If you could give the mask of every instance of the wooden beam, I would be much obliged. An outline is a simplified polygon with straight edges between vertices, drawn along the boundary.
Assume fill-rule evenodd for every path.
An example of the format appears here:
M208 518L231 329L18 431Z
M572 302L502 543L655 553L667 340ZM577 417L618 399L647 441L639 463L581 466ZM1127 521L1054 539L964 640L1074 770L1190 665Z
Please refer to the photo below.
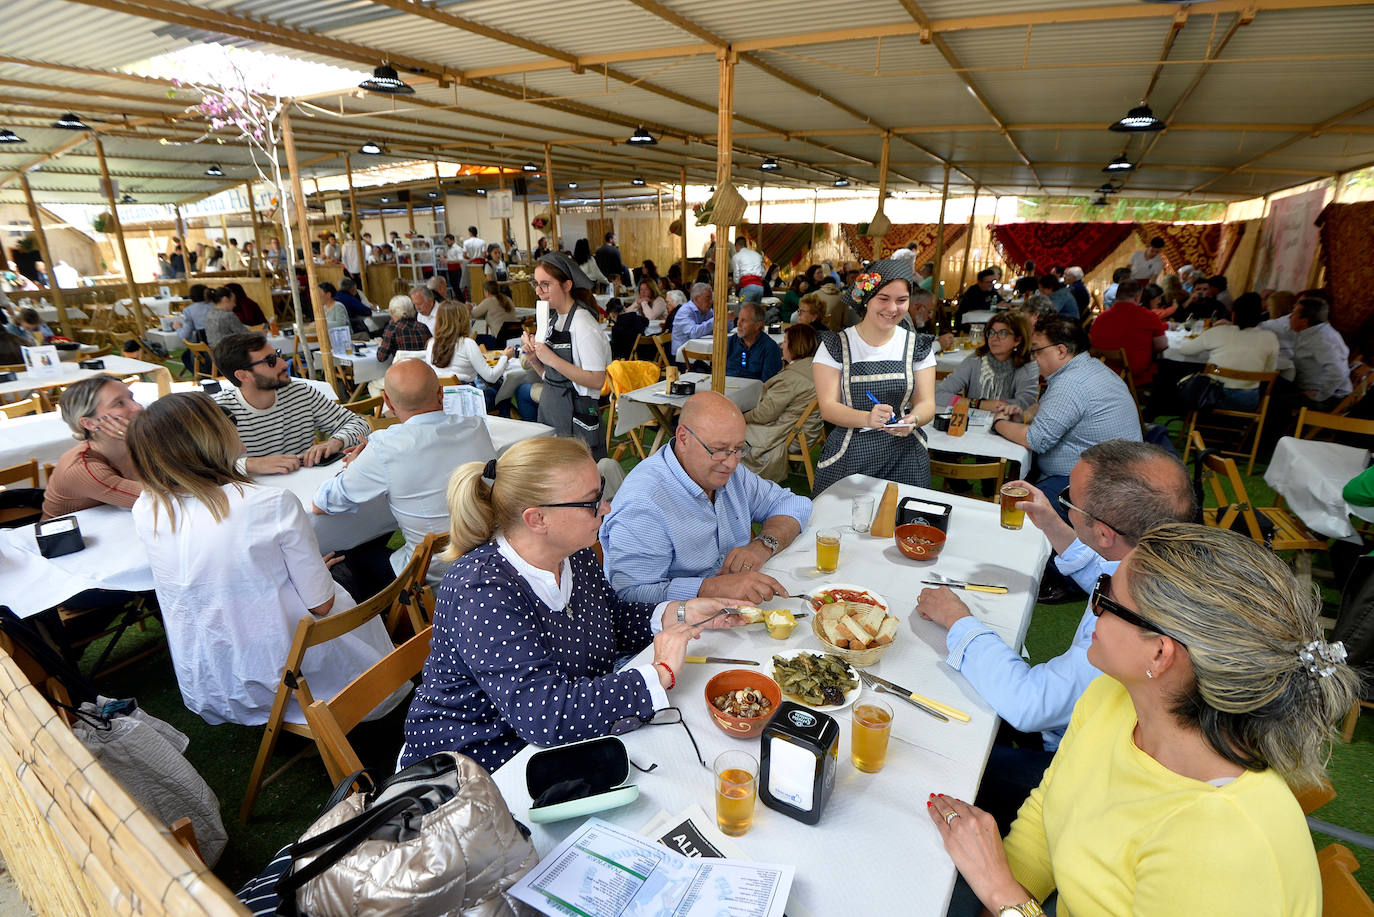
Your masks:
M367 264L362 239L363 231L362 216L357 205L351 167L351 155L346 153L344 159L351 222L360 273L359 282L360 288L368 299L372 298L367 289Z
M682 281L690 289L691 280L687 277L688 259L687 232L688 228L687 215L687 179L686 170L684 166L680 170L679 184L680 192L680 213L681 229L680 270Z
M965 234L965 250L961 268L960 277L956 292L961 295L965 287L973 244L972 244L979 187L975 184L973 199L970 207L970 211Z
M716 226L715 274L713 294L714 308L711 384L713 390L718 393L724 392L727 355L728 315L728 295L730 283L730 253L733 247L730 243L730 226ZM732 145L731 134L733 123L735 54L727 50L718 54L718 135L716 188L721 190L730 182L732 169Z
M48 268L48 275L52 281L49 289L53 296L55 306L57 310L63 334L74 340L76 336L67 315L64 297L54 269L55 265L40 216L39 210L32 193L26 174L21 174L21 181L31 222L41 255Z
M254 257L248 266L251 270L255 263L259 279L267 285L266 271L261 232L253 190L252 181L244 184L249 206L254 238ZM276 321L275 305L273 303L271 320Z
M103 189L109 210L115 221L115 234L126 283L126 288L131 301L131 312L140 338L146 337L149 325L143 306L139 298L125 239L122 222L118 215L117 204L108 172L101 138L97 134L94 138L96 151L99 158L103 182Z
M553 177L551 147L548 143L544 145L544 153L545 169L544 174L548 196L550 223L549 227L552 246L555 250L563 250L559 233L556 190Z
M304 192L300 172L300 166L295 145L291 113L285 110L281 115L282 134L295 204L295 215L301 239L301 246L306 269L308 286L313 308L316 334L318 338L324 379L332 388L335 384L334 362L325 311L319 304L318 283L314 259L311 253L311 240ZM294 284L294 276L287 279ZM303 333L303 329L298 328L297 333ZM309 360L308 347L305 358ZM283 220L288 219L283 211Z
M949 167L946 166L939 215L934 262L934 271L932 275L931 289L934 293L938 303L942 303L945 298L941 279L943 264L945 215L948 196L948 187Z

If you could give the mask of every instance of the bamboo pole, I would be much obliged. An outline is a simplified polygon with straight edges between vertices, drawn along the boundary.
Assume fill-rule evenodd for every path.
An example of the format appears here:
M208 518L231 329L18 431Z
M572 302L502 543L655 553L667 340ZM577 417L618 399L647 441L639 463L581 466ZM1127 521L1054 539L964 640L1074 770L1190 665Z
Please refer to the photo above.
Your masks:
M332 385L335 377L333 356L324 309L319 307L318 283L314 260L310 251L309 229L308 218L290 114L285 111L282 116L282 132L295 203L296 217L303 244L302 248L313 310L325 381ZM283 219L287 218L283 211Z
M605 218L605 181L603 179L599 181L599 219L604 222Z
M720 393L724 391L727 354L728 312L728 294L730 279L730 226L717 226L716 263L714 288L715 320L713 324L713 339L711 381L713 390ZM728 50L719 52L717 152L717 167L716 185L719 190L730 182L732 166L732 143L735 52Z
M656 187L656 202L657 216L661 221L662 213L662 185L658 184Z
M890 155L890 144L891 136L890 132L885 131L882 137L879 172L879 183L877 215L884 215L887 195L887 189ZM882 246L886 235L886 231L881 235L873 237L872 260L882 260Z
M810 260L814 263L816 259L814 253L816 242L816 222L818 211L818 205L819 187L813 190L813 217L811 223L810 254Z
M434 164L436 197L432 206L432 217L434 229L432 234L433 238L431 242L433 248L435 244L434 239L442 240L442 235L439 230L438 206L443 197L443 191L438 160ZM445 200L445 214L447 218L447 209ZM445 229L447 232L447 219L445 219Z
M101 138L97 133L94 139L106 198L111 214L115 219L116 238L131 304L131 310L140 338L146 337L148 325L142 304L139 298L121 221L118 216L117 205ZM183 252L185 252L185 243L183 237ZM176 214L180 223L179 209Z
M372 297L366 288L367 271L365 253L362 240L362 218L357 206L351 170L351 154L344 153L351 222L353 228L354 244L356 248L360 278L360 288L370 301Z
M683 283L689 285L689 278L687 277L688 263L687 232L687 187L685 166L681 166L680 171L680 194L681 248L680 270Z
M562 250L562 246L559 240L559 233L556 192L552 168L551 149L551 144L545 143L544 147L545 175L549 206L551 238L553 246L558 250Z
M221 245L227 248L228 244L228 232L227 217L222 211L220 214L220 219L222 234Z
M502 234L501 245L502 243L503 252L512 240L510 222L509 218L501 218ZM504 191L506 187L504 167L498 167L498 186L500 190Z
M251 181L245 183L246 194L248 199L254 239L254 257L259 278L263 283L267 284L265 260L263 256L260 225ZM272 306L273 313L271 318L276 319L275 301ZM271 287L268 283L269 292Z
M931 289L934 293L938 302L942 302L945 298L942 294L941 275L944 247L944 235L945 217L948 192L950 165L946 163L944 169L944 175L937 233L934 269L931 280Z
M970 263L971 252L973 247L973 233L975 222L976 207L980 186L976 183L965 234L965 249L958 287L960 294L964 290Z
M70 338L75 339L74 329L70 325L66 310L64 298L56 278L55 267L40 218L40 213L27 178L27 173L21 171L20 178L35 236L39 246L40 253L48 267L49 275L52 281L50 288L58 314L63 334Z
M411 236L411 245L413 250L414 236L416 231L412 195L407 193L406 205L409 228Z
M526 191L522 196L522 202L524 229L527 245L526 250L533 255L533 247L531 241L531 225L528 204L528 179L524 179Z

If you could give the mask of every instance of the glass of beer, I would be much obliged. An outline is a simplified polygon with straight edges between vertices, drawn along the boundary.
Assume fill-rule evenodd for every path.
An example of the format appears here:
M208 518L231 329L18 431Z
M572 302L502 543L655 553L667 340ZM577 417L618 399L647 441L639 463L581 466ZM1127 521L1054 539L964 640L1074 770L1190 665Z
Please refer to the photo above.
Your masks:
M1029 498L1030 492L1026 487L1018 484L1010 483L1003 485L1000 491L1000 518L1001 528L1012 530L1020 530L1024 523L1025 512L1020 506L1021 502Z
M890 737L893 714L892 707L882 700L874 697L861 699L854 708L852 714L851 760L857 770L867 773L876 773L883 768Z
M818 530L816 537L816 561L818 571L822 573L832 573L837 571L840 548L841 531L837 528L826 528Z
M714 772L717 824L720 831L729 836L742 836L751 828L757 795L758 762L754 757L744 751L732 750L721 753L714 761Z

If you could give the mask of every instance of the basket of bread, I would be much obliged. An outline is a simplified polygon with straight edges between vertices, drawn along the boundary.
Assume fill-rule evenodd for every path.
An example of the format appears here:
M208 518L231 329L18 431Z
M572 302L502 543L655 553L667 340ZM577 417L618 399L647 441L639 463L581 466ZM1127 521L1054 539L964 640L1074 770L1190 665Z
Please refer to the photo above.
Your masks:
M813 605L816 612L812 619L813 632L824 648L856 667L870 666L878 662L895 639L898 628L898 619L888 613L884 602L870 593L866 593L855 600L837 600Z

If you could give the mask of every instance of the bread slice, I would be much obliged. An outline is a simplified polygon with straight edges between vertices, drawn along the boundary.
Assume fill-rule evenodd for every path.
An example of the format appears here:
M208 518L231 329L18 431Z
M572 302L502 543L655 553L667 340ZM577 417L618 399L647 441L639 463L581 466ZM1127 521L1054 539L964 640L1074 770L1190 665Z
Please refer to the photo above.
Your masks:
M870 634L876 636L879 632L884 622L888 617L886 611L879 606L865 606L866 612L861 620L864 627Z
M873 639L873 635L867 632L854 616L846 616L840 620L839 625L842 635L847 634L851 643L851 648L866 648Z
M827 620L822 618L821 627L827 641L834 645L839 646L841 638L847 641L848 637L847 632L842 632L839 627L838 618L834 618Z
M891 643L894 639L897 632L898 624L898 618L889 615L882 624L874 641L874 645L885 645Z
M821 606L817 613L822 623L829 622L834 623L844 616L846 606L841 603L833 603Z

